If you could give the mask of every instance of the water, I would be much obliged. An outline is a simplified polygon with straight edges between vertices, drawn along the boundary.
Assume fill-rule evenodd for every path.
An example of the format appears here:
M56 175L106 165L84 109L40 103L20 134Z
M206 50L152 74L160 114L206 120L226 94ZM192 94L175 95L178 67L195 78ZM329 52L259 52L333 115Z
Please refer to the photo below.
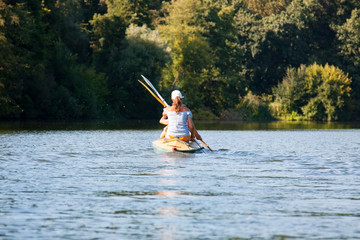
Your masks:
M174 153L162 154L154 153L150 142L159 136L161 130L91 129L72 130L22 128L17 127L0 130L0 239L173 239L360 239L360 129L230 130L200 130L202 137L215 151L193 154Z

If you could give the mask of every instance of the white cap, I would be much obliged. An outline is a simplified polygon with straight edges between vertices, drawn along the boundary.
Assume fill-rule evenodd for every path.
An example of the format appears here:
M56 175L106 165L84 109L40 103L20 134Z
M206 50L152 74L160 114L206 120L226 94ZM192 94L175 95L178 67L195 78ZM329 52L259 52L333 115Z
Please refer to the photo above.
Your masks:
M175 99L176 97L180 97L180 99L185 98L183 96L179 90L175 90L173 91L172 91L171 95L171 99Z

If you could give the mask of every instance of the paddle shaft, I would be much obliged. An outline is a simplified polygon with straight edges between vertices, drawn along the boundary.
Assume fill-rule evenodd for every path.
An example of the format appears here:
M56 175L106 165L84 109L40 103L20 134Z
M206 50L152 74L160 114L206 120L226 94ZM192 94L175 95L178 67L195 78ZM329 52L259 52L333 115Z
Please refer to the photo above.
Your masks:
M202 139L201 141L209 150L213 152L213 151Z
M139 80L138 80L152 95L155 99L156 99L165 107L167 107L167 105L158 98L145 84Z

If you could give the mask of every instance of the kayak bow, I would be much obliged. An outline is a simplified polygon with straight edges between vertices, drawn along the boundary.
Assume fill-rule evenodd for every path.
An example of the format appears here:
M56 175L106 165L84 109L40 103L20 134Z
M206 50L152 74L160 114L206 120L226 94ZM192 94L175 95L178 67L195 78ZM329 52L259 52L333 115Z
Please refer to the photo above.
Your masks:
M154 149L159 152L181 152L192 153L200 151L204 148L200 146L200 145L193 141L187 142L181 140L177 138L172 138L174 139L162 140L164 139L159 139L154 141L153 144Z

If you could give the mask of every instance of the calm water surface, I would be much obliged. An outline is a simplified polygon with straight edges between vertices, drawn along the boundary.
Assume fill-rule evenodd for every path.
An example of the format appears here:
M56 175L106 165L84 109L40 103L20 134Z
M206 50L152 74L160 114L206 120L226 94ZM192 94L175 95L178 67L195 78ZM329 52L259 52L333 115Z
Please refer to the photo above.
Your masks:
M148 130L105 129L94 130L73 128L69 130L7 127L0 130L0 239L197 239L360 239L360 129L347 127L340 129L222 130L200 130L202 137L215 151L192 154L171 153L165 154L154 153L151 144L160 134L160 129Z

